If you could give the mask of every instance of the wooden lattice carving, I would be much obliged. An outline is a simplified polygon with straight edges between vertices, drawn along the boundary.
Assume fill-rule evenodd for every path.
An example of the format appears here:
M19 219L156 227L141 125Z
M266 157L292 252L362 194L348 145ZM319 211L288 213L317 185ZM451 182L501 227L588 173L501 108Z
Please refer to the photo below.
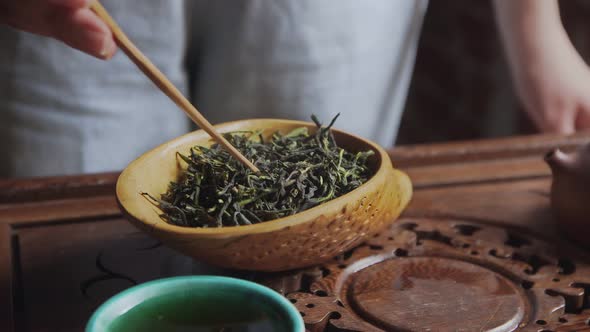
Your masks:
M267 284L286 292L301 288L296 292L291 292L288 296L301 312L309 331L514 331L577 331L590 330L590 264L583 251L560 244L555 244L517 230L456 220L404 219L363 245L329 263L302 273L267 280Z

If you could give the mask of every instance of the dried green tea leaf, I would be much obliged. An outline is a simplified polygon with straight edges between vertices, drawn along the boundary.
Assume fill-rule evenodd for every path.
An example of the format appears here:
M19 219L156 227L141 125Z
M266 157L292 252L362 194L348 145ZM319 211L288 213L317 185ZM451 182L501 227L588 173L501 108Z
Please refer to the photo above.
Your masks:
M316 117L312 117L318 128L315 133L310 134L307 128L297 128L286 134L274 133L269 141L264 141L260 131L252 132L241 131L224 134L225 138L260 169L260 173L254 173L245 167L217 144L208 148L200 146L193 147L188 155L179 154L180 159L187 163L187 169L178 181L170 183L168 190L158 199L150 196L153 202L164 212L162 216L168 223L189 227L213 227L249 225L292 215L343 195L365 183L371 175L366 160L375 152L371 151L351 153L337 146L331 131L337 115L328 126L323 126Z

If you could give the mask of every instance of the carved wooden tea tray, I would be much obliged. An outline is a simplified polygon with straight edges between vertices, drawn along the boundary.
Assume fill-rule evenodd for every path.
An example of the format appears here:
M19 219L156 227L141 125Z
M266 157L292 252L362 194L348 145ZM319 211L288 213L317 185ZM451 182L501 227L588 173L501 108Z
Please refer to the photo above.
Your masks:
M309 331L539 331L577 331L589 327L587 321L590 316L590 304L586 290L590 290L590 266L575 250L559 248L542 240L515 230L458 220L406 219L374 238L368 243L318 268L272 280L266 280L267 284L289 294L289 298L301 312Z
M559 221L553 219L549 206L550 170L542 159L544 153L556 147L572 148L590 142L590 134L582 133L568 137L544 136L399 148L391 152L392 160L412 178L415 194L403 217L391 228L355 250L316 268L279 274L257 274L211 269L160 245L146 233L140 232L122 217L114 196L117 174L33 179L0 180L0 332L82 331L92 312L109 298L133 285L164 277L187 274L222 274L256 280L280 291L295 302L310 332L403 330L424 331L590 331L590 273L589 266L590 252L580 246L562 247Z

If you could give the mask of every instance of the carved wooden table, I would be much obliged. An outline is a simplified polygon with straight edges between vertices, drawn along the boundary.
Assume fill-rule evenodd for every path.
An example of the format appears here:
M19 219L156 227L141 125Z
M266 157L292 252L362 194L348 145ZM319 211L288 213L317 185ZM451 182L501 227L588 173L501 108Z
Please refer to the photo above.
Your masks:
M415 188L414 199L402 218L389 229L365 244L319 267L279 274L264 274L220 270L197 263L168 249L135 229L121 218L113 196L116 173L89 176L0 181L0 331L81 331L92 311L110 296L137 283L168 276L188 274L224 274L258 281L284 293L299 308L310 331L590 331L590 269L589 252L563 239L549 209L550 172L542 159L545 152L556 146L571 148L590 141L590 134L569 137L537 136L475 142L397 148L392 153L394 163L411 175Z

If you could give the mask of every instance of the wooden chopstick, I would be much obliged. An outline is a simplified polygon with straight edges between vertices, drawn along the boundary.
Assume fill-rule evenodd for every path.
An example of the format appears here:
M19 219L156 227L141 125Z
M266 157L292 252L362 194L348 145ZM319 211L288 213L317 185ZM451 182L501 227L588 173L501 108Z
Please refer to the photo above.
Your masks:
M120 49L130 58L145 75L149 78L172 100L202 129L208 133L211 137L228 151L233 156L254 172L259 172L258 168L244 156L221 135L217 131L210 123L183 95L167 78L130 40L99 1L95 0L90 7L111 29L115 40Z

